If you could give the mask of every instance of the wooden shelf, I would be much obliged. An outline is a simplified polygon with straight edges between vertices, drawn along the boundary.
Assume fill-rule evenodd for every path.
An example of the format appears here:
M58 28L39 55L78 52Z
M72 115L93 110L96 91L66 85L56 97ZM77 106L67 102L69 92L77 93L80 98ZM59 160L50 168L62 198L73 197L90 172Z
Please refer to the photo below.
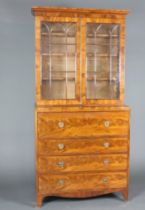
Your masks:
M72 46L76 46L76 43L49 43L50 46L61 46L65 45L66 46L67 45Z
M110 46L110 44L96 43L97 44L91 43L87 43L88 46ZM118 46L119 48L119 44L111 44L111 47L117 47Z
M118 80L114 79L110 80L107 78L96 78L96 79L93 77L89 77L88 79L87 77L87 81L91 81L104 82L104 81L109 82L115 82ZM66 81L66 77L54 77L56 78L51 78L51 83L53 81ZM67 78L67 81L75 81L75 77L70 77L72 78ZM44 78L44 79L41 80L43 81L50 82L50 80L48 78Z
M102 75L103 74L104 76L104 72L106 76L107 75L109 74L109 71L103 71L105 72L100 71L102 72L97 72L96 70L96 72L93 70L87 70L87 73L92 74L101 74ZM116 73L116 71L111 71L112 73ZM91 68L90 67L90 69L91 69Z
M93 35L95 34L87 34L87 38L91 38L89 37L94 38L111 38L109 37L114 38L118 38L120 36L118 35L114 35L116 34L109 36L111 35L105 34L99 34L95 36Z
M87 78L87 81L91 81L104 82L104 81L109 82L116 82L118 80L114 79L111 79L111 80L105 77L103 78L104 77L100 78L95 78L92 76L91 78L91 76Z
M57 33L58 32L55 33L51 32L51 36L54 37L61 37L65 39L66 38L64 33L59 33L61 32ZM72 38L76 39L76 36L75 36L68 34L67 33L67 38ZM49 36L49 33L41 33L42 36Z
M104 80L102 79L98 80L100 79L96 79L96 80L92 78L88 78L87 81L91 81L96 82L94 81L99 82L106 82L110 83L111 82L115 83L115 80L111 80L105 79Z
M60 70L56 71L58 70L52 70L51 73L60 73L58 74L64 73L68 73L66 74L71 73L76 73L74 70L70 71ZM48 69L48 74L50 72Z
M115 54L113 55L107 54L103 54L91 53L87 53L87 57L92 57L96 56L101 57L111 57L109 56L113 57L117 57L120 56Z
M66 54L64 53L50 53L52 54L48 53L41 53L42 56L56 56L60 57L64 56L65 58ZM67 53L67 56L70 57L75 57L76 55L76 53Z
M46 78L42 79L42 81L50 82L51 81L51 82L54 81L66 81L66 77L56 77L54 78L50 78L52 79L50 80ZM70 77L72 78L67 78L67 81L75 81L75 77Z

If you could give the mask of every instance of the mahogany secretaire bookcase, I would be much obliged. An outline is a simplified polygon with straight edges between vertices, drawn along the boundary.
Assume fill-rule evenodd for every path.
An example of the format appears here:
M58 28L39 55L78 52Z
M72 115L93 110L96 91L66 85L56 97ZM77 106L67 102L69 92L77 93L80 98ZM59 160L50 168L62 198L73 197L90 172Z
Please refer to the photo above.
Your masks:
M73 197L78 198L96 196L113 192L121 192L125 200L128 198L129 158L130 118L130 111L129 107L124 105L124 59L125 37L125 18L128 13L126 10L107 10L45 7L33 7L32 11L35 17L36 49L36 100L35 117L36 139L36 177L37 199L37 206L41 206L44 197L49 196Z

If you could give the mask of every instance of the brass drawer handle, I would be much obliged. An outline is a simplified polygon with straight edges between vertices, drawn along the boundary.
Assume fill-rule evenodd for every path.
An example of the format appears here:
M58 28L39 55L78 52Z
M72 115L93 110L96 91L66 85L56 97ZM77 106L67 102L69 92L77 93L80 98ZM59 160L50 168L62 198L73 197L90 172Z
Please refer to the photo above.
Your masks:
M59 121L58 124L59 129L60 128L64 128L64 122L63 121Z
M107 184L109 182L109 178L108 177L104 177L102 181L103 181L103 183Z
M106 120L105 122L104 120L104 127L107 128L110 126L110 121Z
M109 148L110 145L109 142L105 142L104 144L104 148Z
M65 183L63 179L59 179L61 180L58 180L57 184L60 186L64 186L64 182Z
M103 162L105 166L109 165L109 163L110 161L106 159L106 160L103 161Z
M59 143L57 146L59 150L64 150L65 145L63 143Z
M64 164L65 166L64 161L60 161L55 164L61 168L64 168Z

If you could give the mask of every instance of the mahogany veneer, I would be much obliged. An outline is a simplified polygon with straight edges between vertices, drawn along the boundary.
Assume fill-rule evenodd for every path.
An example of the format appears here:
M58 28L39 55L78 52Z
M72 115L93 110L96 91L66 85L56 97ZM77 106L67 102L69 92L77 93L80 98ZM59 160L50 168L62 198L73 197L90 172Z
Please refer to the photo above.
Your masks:
M128 200L129 171L130 123L130 108L124 105L124 58L125 36L125 18L128 12L125 10L104 10L88 9L41 7L33 7L32 11L35 16L36 46L36 107L35 111L36 145L36 176L37 206L41 207L44 197L49 196L56 196L72 198L83 198L96 196L114 192L121 192L125 200Z

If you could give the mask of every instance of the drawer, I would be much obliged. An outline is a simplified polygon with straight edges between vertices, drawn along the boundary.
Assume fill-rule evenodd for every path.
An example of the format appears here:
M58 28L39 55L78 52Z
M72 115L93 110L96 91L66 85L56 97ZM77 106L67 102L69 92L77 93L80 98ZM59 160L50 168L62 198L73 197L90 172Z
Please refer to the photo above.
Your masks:
M38 149L38 153L42 155L61 155L80 154L90 154L95 153L99 154L106 153L110 153L127 152L128 150L129 141L128 140L126 137L102 137L102 138L82 139L56 139L58 140L46 139L39 140L37 141Z
M128 165L128 156L127 154L124 154L120 155L88 155L68 156L50 156L46 157L42 156L38 157L38 169L40 173L44 173L63 172L72 172L95 171L117 171L126 170Z
M71 137L94 137L102 135L128 135L128 123L129 117L128 112L122 112L124 111L120 112L96 112L74 113L38 113L37 116L38 138L50 138Z
M43 193L43 192L47 193L46 192L54 194L60 192L69 192L93 190L113 189L118 188L118 189L125 188L127 185L127 173L123 172L116 172L112 173L95 173L87 174L89 173L65 174L58 175L54 174L42 175L38 177L38 184L39 192Z

